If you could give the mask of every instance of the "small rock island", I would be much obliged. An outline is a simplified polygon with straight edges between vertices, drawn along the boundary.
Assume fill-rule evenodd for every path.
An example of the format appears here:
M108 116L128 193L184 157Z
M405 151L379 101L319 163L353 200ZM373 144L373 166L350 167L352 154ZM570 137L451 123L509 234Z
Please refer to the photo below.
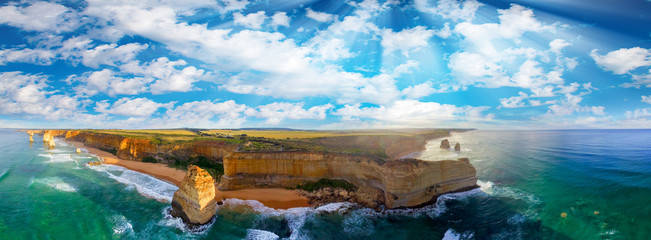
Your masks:
M172 202L172 208L170 214L175 217L180 217L189 227L197 226L211 222L214 218L216 210L215 197L215 182L211 175L205 170L194 165L190 165L182 183L178 190L174 194Z

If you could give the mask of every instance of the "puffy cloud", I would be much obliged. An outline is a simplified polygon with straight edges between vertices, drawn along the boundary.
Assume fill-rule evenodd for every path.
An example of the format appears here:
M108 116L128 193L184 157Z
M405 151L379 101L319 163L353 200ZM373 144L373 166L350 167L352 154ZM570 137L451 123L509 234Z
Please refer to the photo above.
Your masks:
M290 119L294 120L307 119L323 120L326 116L326 112L334 106L330 104L315 106L308 109L304 109L304 103L298 103L276 102L270 104L259 106L254 109L249 109L246 113L247 115L261 118L265 118L267 123L272 124L277 124L281 122L285 119Z
M549 44L550 48L550 52L551 51L557 54L560 54L562 49L566 47L572 45L563 39L553 39Z
M646 103L651 104L651 95L647 96L641 96L642 100L640 101Z
M249 2L248 0L218 0L219 8L219 13L224 14L232 11L236 11L240 10L245 9Z
M186 127L190 126L208 128L231 128L240 126L245 120L243 113L249 108L232 100L222 102L210 101L206 100L204 101L199 101L187 102L173 108L168 109L163 117L150 120L150 126L159 127Z
M382 39L381 44L384 49L384 54L389 54L395 51L400 51L404 56L408 56L410 51L420 48L428 46L428 41L434 34L434 30L429 30L422 26L418 26L410 29L405 29L399 32L394 32L390 29L386 29L382 31Z
M6 24L11 26L20 28L27 31L38 31L61 32L71 31L77 28L80 24L81 17L76 13L64 6L59 4L40 1L36 1L27 6L13 5L17 3L14 3L0 8L0 24Z
M519 94L520 95L507 98L501 98L499 99L500 103L500 107L507 108L515 108L524 107L525 103L522 101L529 98L527 94L523 92L519 92Z
M439 15L445 19L450 19L456 21L472 21L478 8L483 5L475 0L462 1L460 0L440 0L436 1L436 5L430 4L431 0L415 0L414 4L417 9L422 12Z
M364 119L377 120L394 126L411 127L434 127L450 121L483 121L493 119L493 114L483 114L484 111L488 110L488 107L472 107L468 106L462 107L446 104L441 104L434 102L422 102L415 100L398 100L386 106L372 107L362 107L358 104L345 106L336 110L334 114L341 116L344 121Z
M632 70L640 67L651 66L651 50L638 47L632 48L624 48L609 52L605 55L599 55L597 49L592 50L590 54L597 64L607 71L611 71L616 74L625 74Z
M127 44L118 46L117 44L105 44L97 46L91 49L86 50L81 52L81 62L85 65L93 68L97 68L101 65L117 66L118 64L125 63L132 61L139 52L147 48L148 44L131 43Z
M565 96L559 103L549 106L548 114L554 116L563 116L570 115L576 112L578 113L585 112L589 112L596 115L605 115L605 107L601 106L580 106L579 104L584 98L580 95L565 94Z
M20 72L2 72L0 75L0 113L11 115L26 115L29 117L40 117L49 120L55 120L73 118L82 112L78 110L84 104L78 98L56 93L56 91L47 91L50 87L47 83L48 81L46 77L39 75L24 74Z
M73 75L69 77L69 82L78 82L83 83L76 86L75 89L78 93L87 96L93 96L104 92L110 96L123 95L133 95L147 91L146 83L147 84L152 81L152 79L139 77L127 78L116 76L117 73L108 69L102 69L104 70L84 73L82 76Z
M427 81L416 85L410 86L401 90L402 94L407 98L412 99L416 99L434 94L435 93L440 93L445 92L448 90L446 89L438 89L434 87L433 88L433 83L431 81Z
M289 27L290 25L290 19L287 15L286 12L277 12L270 18L272 19L271 26L274 27L282 26Z
M313 10L310 8L306 8L306 15L307 17L319 22L329 22L333 21L334 17L334 15L322 12L318 12Z
M50 65L53 61L57 54L53 51L45 49L0 49L0 65L4 65L11 62L18 62L35 64L40 65Z
M266 14L265 16L265 11L258 11L258 12L245 15L240 14L242 13L237 12L233 14L234 22L234 24L244 26L248 28L255 29L260 29L262 25L267 18Z
M164 107L172 107L174 103L163 104L155 102L149 99L145 98L122 98L111 104L106 100L102 101L96 103L95 111L103 113L113 114L117 115L137 117L147 117L151 115L156 112L159 108Z

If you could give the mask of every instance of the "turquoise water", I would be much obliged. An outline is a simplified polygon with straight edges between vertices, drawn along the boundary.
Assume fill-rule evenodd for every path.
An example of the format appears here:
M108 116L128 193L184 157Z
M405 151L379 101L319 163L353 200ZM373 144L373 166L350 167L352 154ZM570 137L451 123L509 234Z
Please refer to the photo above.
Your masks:
M84 163L97 160L91 155L74 153L74 149L59 141L55 150L43 148L40 137L35 137L35 143L30 145L27 134L0 129L0 239L278 239L574 239L651 239L651 130L521 131L478 131L456 134L449 138L452 144L460 141L463 149L461 153L438 149L438 140L422 156L432 161L444 157L469 157L478 170L481 188L463 193L444 195L434 205L414 210L399 210L378 213L343 203L328 205L318 209L304 208L277 210L267 208L254 201L229 200L219 207L215 223L200 233L186 232L179 220L165 214L176 186L117 166L87 167ZM566 218L559 217L562 212L568 213Z

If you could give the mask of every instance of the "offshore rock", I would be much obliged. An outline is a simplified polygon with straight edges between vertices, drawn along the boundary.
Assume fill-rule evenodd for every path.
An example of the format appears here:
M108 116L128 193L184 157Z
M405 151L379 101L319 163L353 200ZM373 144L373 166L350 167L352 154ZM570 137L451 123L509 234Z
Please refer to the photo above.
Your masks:
M460 151L461 150L460 143L456 143L455 147L454 145L454 150L456 151Z
M81 154L82 152L80 148L77 148L76 151L77 154Z
M55 148L55 144L54 140L52 140L48 142L48 147L51 149Z
M216 212L215 195L215 182L211 175L205 170L194 165L190 165L178 191L176 191L173 197L171 215L175 217L180 217L191 229L210 222L213 219Z
M445 139L441 141L440 148L443 149L448 149L450 148L450 144L448 140L449 139Z

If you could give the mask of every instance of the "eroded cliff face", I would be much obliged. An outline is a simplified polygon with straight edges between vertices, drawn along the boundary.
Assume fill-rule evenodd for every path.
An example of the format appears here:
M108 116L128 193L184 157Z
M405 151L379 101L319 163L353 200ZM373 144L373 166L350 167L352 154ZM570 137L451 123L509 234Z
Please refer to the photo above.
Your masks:
M128 138L116 135L92 133L88 132L70 131L62 134L73 140L82 142L88 146L106 150L113 150L118 158L137 161L141 161L146 157L151 157L156 159L160 162L165 163L176 159L183 160L194 157L202 156L212 160L219 161L225 156L237 150L237 146L218 141L205 141L189 142L178 144L164 144L160 145L152 143L150 140L138 138Z
M304 181L316 181L322 178L346 180L361 188L372 188L382 191L384 204L387 208L412 207L421 205L431 201L441 194L468 189L475 187L477 181L475 168L468 162L455 160L433 161L426 161L414 159L399 159L385 162L363 156L341 154L294 152L248 153L236 152L224 158L224 167L225 173L221 178L219 190L231 190L258 187L294 187Z
M171 214L172 216L182 218L185 223L191 226L205 224L211 221L216 213L215 194L215 184L214 180L208 172L196 166L190 165L181 185L175 193L173 197Z

